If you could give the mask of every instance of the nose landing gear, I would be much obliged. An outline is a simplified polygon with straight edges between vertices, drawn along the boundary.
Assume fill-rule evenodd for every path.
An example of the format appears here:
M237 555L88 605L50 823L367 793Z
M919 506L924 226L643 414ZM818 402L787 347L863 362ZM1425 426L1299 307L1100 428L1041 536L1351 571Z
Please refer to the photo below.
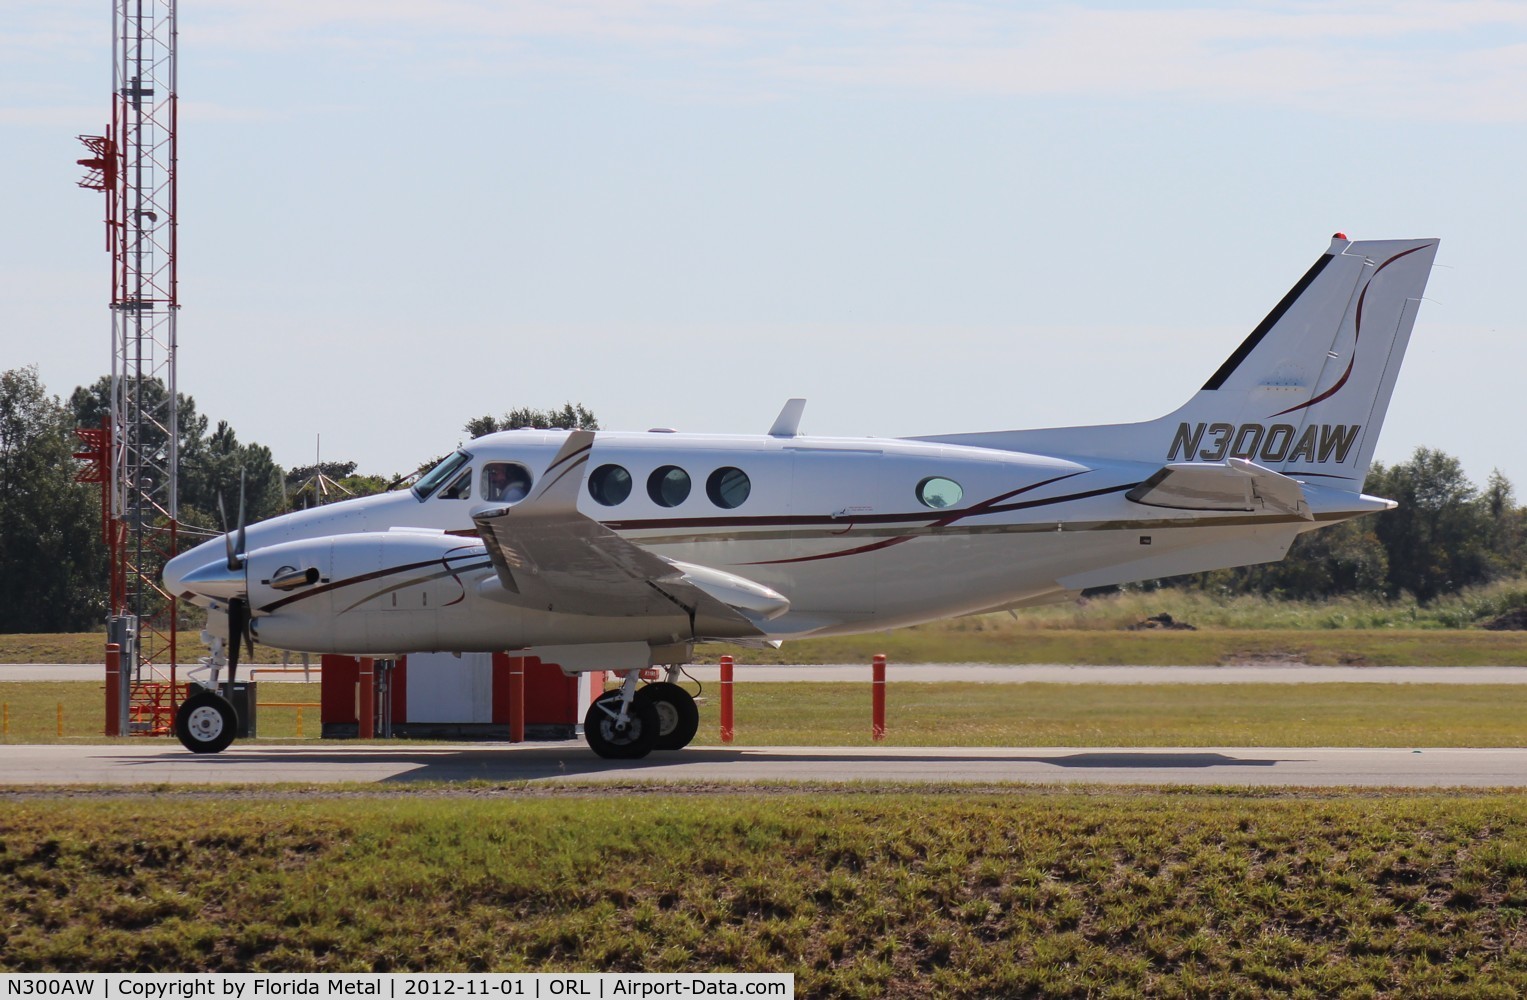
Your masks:
M185 700L176 714L175 727L176 736L186 749L199 754L216 754L227 748L237 735L238 722L234 708L227 700L210 691L203 691Z

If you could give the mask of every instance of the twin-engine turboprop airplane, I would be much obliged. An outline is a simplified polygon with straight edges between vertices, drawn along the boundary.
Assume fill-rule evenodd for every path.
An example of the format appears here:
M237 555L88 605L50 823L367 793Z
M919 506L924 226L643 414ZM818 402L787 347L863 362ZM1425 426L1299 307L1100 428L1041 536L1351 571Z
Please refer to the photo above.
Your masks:
M672 680L699 640L771 645L799 637L849 634L1067 599L1085 588L1278 560L1298 534L1395 505L1360 493L1438 245L1436 240L1350 242L1341 234L1185 406L1160 419L1134 424L885 439L823 438L798 433L803 400L789 401L768 433L760 436L522 430L482 436L442 461L410 489L271 518L180 555L165 568L167 590L211 610L228 628L233 672L241 639L295 651L385 655L424 651L524 651L570 670L626 670L624 685L595 701L585 718L588 743L602 757L635 757L687 745L697 730L695 702ZM229 702L209 691L186 700L177 719L178 736L194 752L217 752L231 742L236 720ZM638 686L639 671L652 665L670 668L666 682Z

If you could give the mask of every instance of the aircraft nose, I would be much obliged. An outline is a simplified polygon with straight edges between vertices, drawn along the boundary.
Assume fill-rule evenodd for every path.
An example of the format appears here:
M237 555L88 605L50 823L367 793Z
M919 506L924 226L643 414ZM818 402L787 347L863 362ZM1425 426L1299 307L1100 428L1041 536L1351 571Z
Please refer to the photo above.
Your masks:
M166 592L177 597L198 596L221 598L242 594L245 588L243 570L228 571L225 541L219 537L180 554L166 563L162 576ZM237 589L230 591L236 579Z
M219 559L205 564L183 575L179 581L182 593L188 591L199 596L225 600L244 595L247 589L245 569L241 566L235 569L229 569L226 559Z

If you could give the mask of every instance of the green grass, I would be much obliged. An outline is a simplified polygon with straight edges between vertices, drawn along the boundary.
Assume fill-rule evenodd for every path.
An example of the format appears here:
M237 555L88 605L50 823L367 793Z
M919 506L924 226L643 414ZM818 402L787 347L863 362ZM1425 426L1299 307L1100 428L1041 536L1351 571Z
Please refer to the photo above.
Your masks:
M511 791L315 800L299 794L213 797L167 791L153 798L14 797L0 814L0 968L9 971L411 971L793 971L799 997L1156 996L1519 996L1527 991L1527 804L1519 795L1021 791L1008 794L907 794L867 788L857 793L531 797Z
M8 732L0 740L13 743L58 743L58 713L62 708L65 740L107 742L103 734L105 713L104 684L85 681L40 682L0 682L0 703L8 720ZM259 707L257 718L257 730L262 738L289 741L296 738L297 711L293 708ZM259 687L258 702L317 703L320 697L319 684L273 683ZM321 725L319 708L303 708L303 739L316 739L320 734Z
M1527 685L1121 685L893 683L888 688L888 746L1373 746L1378 747L1527 746ZM870 745L870 695L868 683L747 683L735 685L736 745ZM56 742L56 705L64 705L65 740L101 742L104 711L101 686L88 682L0 682L0 701L9 706L11 743ZM295 737L295 709L260 708L257 727L262 739L288 741ZM261 688L260 701L318 701L318 685L274 684ZM717 686L703 691L699 744L719 742ZM304 709L304 738L317 738L320 730L318 709Z
M1527 632L1421 628L1346 629L1288 628L1261 629L1209 627L1196 631L1126 631L1098 625L1076 628L993 615L953 620L894 631L839 638L792 641L777 650L755 650L711 642L697 648L697 661L713 663L722 655L733 655L740 663L808 663L867 662L874 653L886 653L895 663L953 662L1178 665L1213 665L1270 660L1325 665L1527 666ZM102 635L0 635L0 663L103 663ZM255 663L279 662L279 653L259 646ZM191 663L202 649L189 639L181 659Z
M793 641L776 650L744 650L714 642L697 647L697 660L713 663L722 655L733 655L739 663L819 663L868 662L875 653L885 653L893 663L973 662L1108 665L1220 665L1269 661L1327 665L1527 666L1527 632L1415 630L1327 631L1289 629L1273 630L1127 631L1039 629L999 616L984 616L870 635Z

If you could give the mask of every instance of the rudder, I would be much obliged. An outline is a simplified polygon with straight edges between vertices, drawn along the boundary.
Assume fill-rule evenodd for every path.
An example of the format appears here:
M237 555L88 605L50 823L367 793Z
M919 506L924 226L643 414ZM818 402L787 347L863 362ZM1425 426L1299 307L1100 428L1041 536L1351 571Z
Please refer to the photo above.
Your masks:
M1162 420L1174 428L1167 461L1221 461L1230 457L1245 458L1297 478L1316 478L1331 486L1359 493L1376 444L1438 245L1437 239L1351 242L1338 235L1327 251L1186 405Z

